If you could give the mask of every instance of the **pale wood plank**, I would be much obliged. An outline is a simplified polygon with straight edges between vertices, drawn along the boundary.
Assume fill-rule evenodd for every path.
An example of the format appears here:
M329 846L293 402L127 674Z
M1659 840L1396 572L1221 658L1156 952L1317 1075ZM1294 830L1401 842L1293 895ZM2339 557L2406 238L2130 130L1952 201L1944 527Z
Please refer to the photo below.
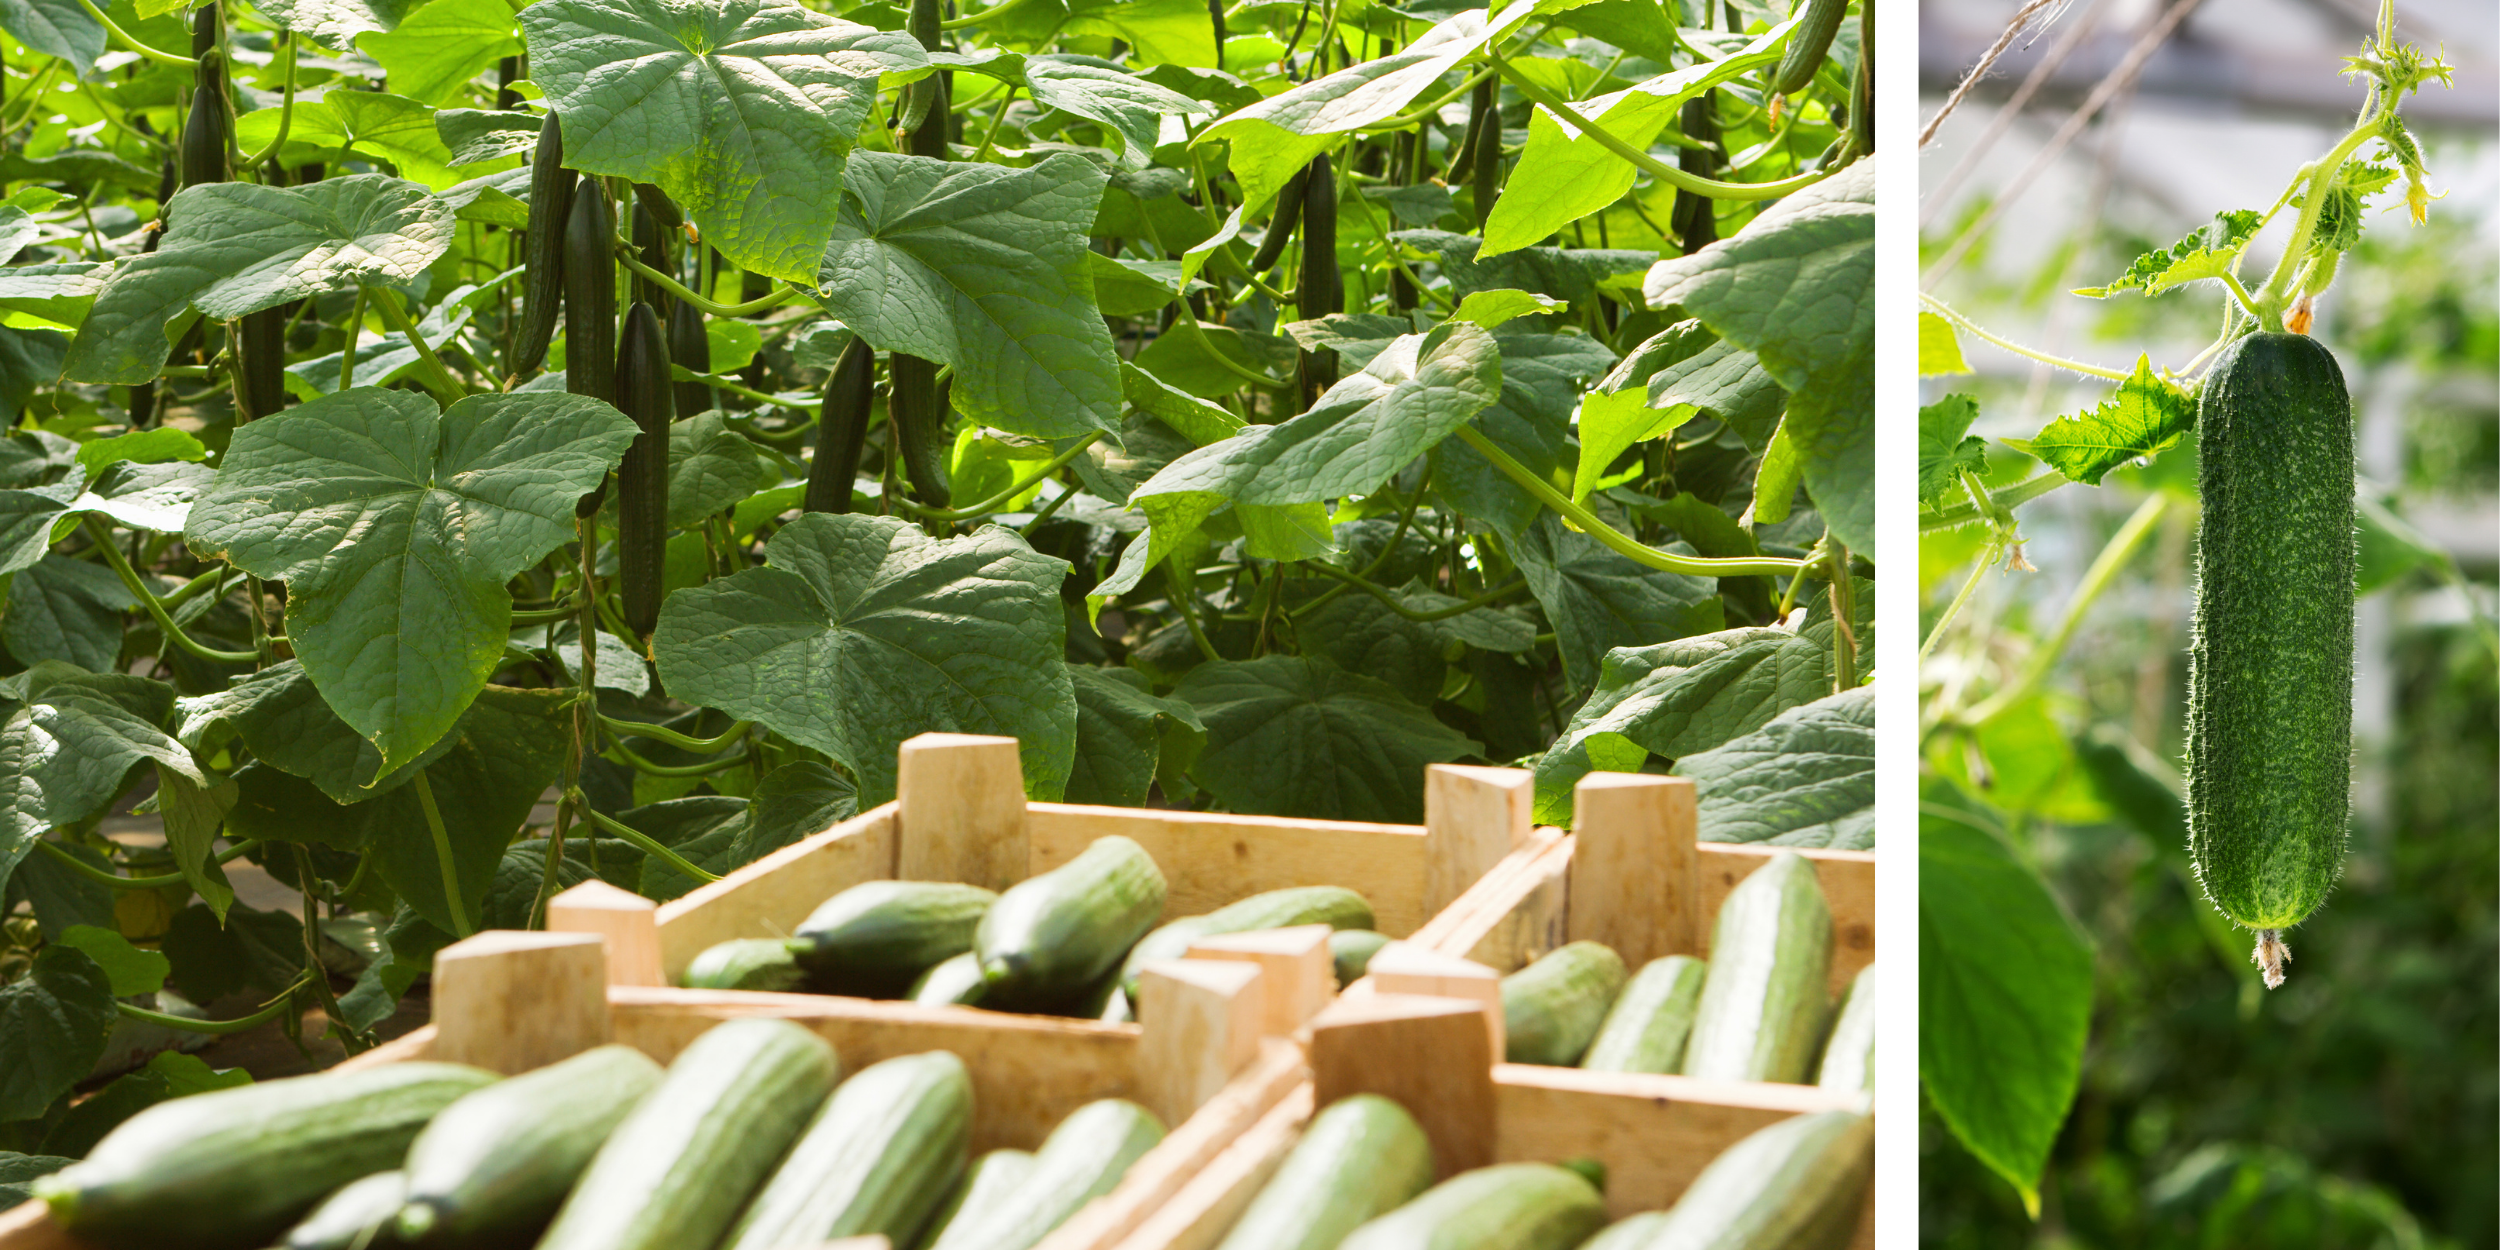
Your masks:
M1433 1146L1436 1165L1442 1178L1496 1161L1496 1109L1492 1055L1479 1004L1455 999L1377 993L1358 997L1342 997L1312 1022L1308 1051L1313 1074L1315 1106L1325 1107L1350 1094L1373 1093L1394 1099L1413 1113Z
M593 934L605 939L609 984L652 986L665 984L657 918L659 903L600 880L591 880L566 890L549 900L546 919L547 931Z
M1178 1125L1222 1090L1234 1074L1257 1057L1263 1008L1263 974L1258 964L1183 959L1150 961L1140 969L1136 1009L1143 1026L1137 1057L1138 1080L1147 1093L1141 1101L1168 1125Z
M1428 874L1425 903L1434 913L1446 907L1528 838L1532 831L1533 773L1518 769L1438 764L1428 766L1425 782L1425 824L1428 834Z
M474 1065L507 1075L529 1071L605 1043L609 1037L604 947L597 935L488 930L439 950L433 962L432 991L436 1036L429 1050L433 1059Z
M1506 1052L1506 1022L1501 999L1500 973L1484 964L1447 955L1413 942L1392 943L1375 954L1364 979L1371 993L1449 998L1474 1002L1485 1015L1491 1059L1497 1063Z
M1239 934L1212 935L1194 940L1185 957L1194 960L1234 961L1252 964L1260 968L1262 1008L1260 1031L1268 1037L1291 1037L1334 996L1334 963L1328 944L1331 928L1323 923Z
M1117 1246L1117 1250L1214 1250L1281 1166L1314 1114L1313 1086L1305 1081L1180 1187Z
M841 891L866 881L894 879L897 804L887 803L777 851L662 906L657 913L664 981L674 985L697 954L712 945L737 938L787 937L819 905Z
M1168 882L1164 921L1206 913L1257 894L1298 886L1341 885L1358 890L1372 906L1379 930L1394 937L1411 933L1432 915L1426 904L1427 840L1424 827L1059 804L1029 803L1031 872L1047 871L1074 858L1096 839L1116 833L1138 842L1156 862Z
M1696 786L1687 778L1599 772L1583 778L1576 787L1574 845L1568 876L1566 930L1569 940L1596 940L1615 950L1631 968L1639 968L1653 959L1694 949L1702 923L1697 914L1695 855L1697 820Z
M898 834L895 876L899 879L956 882L1002 891L1028 873L1026 804L1017 739L1008 737L929 732L900 743L897 778Z

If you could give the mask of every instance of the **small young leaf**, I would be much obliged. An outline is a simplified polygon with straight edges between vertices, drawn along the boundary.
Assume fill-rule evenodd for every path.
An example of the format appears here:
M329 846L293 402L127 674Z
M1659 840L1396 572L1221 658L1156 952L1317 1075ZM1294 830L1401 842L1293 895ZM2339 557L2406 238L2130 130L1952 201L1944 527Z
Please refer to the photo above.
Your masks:
M2172 446L2193 427L2196 411L2195 397L2153 372L2148 357L2140 356L2137 371L2118 385L2109 398L2088 412L2056 419L2029 441L2008 440L2009 444L2034 455L2074 481L2097 486L2106 472L2137 458L2152 456Z
M2263 214L2248 209L2218 212L2214 220L2167 249L2144 253L2117 279L2104 287L2076 289L2073 294L2099 299L2127 289L2143 289L2149 296L2192 281L2219 277L2228 271L2263 221Z
M134 947L119 931L78 924L65 931L56 940L86 953L107 973L114 997L130 997L153 993L162 987L171 965L163 954Z
M1920 409L1918 467L1918 497L1921 505L1932 504L1960 489L1962 471L1983 472L1985 468L1985 440L1965 434L1979 411L1974 397L1957 393Z
M1919 376L1924 377L1959 375L1972 372L1963 355L1955 328L1943 317L1931 312L1922 311L1919 315Z

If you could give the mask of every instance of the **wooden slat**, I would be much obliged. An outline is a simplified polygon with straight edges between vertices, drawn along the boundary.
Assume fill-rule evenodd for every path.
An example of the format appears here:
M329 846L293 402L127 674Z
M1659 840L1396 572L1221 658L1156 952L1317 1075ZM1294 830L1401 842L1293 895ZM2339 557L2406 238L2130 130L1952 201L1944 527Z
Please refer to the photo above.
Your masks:
M30 1200L0 1214L0 1250L98 1250L92 1243L72 1236L51 1220L48 1207L43 1202Z
M509 1077L554 1063L607 1042L610 1027L603 939L594 934L486 930L442 949L434 957L431 1000L437 1017L437 1035L430 1049L436 1059L474 1065Z
M1425 905L1434 913L1446 907L1532 834L1533 773L1519 769L1437 764L1427 768L1425 783L1425 822L1430 843Z
M1181 959L1148 961L1139 969L1137 1013L1145 1022L1136 1057L1137 1080L1145 1092L1140 1101L1167 1125L1178 1124L1219 1093L1237 1071L1256 1059L1259 1051L1263 1010L1263 971L1255 964L1238 962Z
M1117 1250L1214 1250L1283 1163L1314 1114L1313 1086L1304 1080L1234 1142L1199 1169L1117 1246Z
M1298 886L1340 885L1360 891L1372 905L1379 930L1395 937L1411 933L1430 916L1426 903L1428 869L1424 827L1059 804L1038 802L1027 805L1033 873L1047 871L1074 858L1097 838L1118 833L1139 843L1155 861L1168 882L1164 920L1205 913L1262 892Z
M1111 1192L1093 1200L1037 1246L1035 1250L1109 1250L1129 1237L1282 1102L1297 1091L1309 1091L1309 1072L1298 1049L1284 1042L1265 1042L1258 1059L1133 1165Z
M1686 778L1600 772L1588 775L1576 788L1574 845L1567 889L1566 933L1570 940L1593 940L1607 945L1636 970L1655 958L1693 949L1703 920L1697 916L1696 859L1697 799L1695 783Z
M1414 1115L1432 1144L1435 1167L1442 1178L1495 1162L1497 1111L1491 1079L1495 1059L1478 1003L1442 998L1378 993L1344 996L1312 1021L1309 1048L1317 1106L1323 1107L1352 1094L1371 1093L1397 1100Z
M1511 971L1564 942L1570 836L1553 829L1543 829L1451 906L1412 936L1415 943L1494 967L1498 971Z
M1016 738L928 732L902 742L898 748L896 878L907 880L957 882L1000 891L1024 878L1028 870L1025 799L1018 744Z
M717 943L737 938L786 937L819 905L841 891L866 881L892 879L896 871L896 804L887 803L760 859L660 907L658 921L664 975L671 985L678 981L696 954Z

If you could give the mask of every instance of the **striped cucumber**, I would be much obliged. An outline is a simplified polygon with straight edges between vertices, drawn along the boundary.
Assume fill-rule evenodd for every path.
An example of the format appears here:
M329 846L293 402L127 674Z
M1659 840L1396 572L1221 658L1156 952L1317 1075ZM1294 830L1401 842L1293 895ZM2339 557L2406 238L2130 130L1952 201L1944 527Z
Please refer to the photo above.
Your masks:
M181 1098L152 1106L113 1129L84 1160L30 1184L62 1229L106 1250L246 1250L266 1245L332 1192L349 1182L397 1166L428 1120L461 1097L496 1080L492 1073L464 1065L411 1061L357 1072L291 1078Z
M1832 940L1830 914L1811 862L1792 851L1781 851L1739 883L1723 903L1715 923L1709 969L1681 1071L1686 1075L1720 1080L1802 1082L1809 1078L1826 1011L1825 991Z
M631 1047L610 1044L481 1089L452 1104L417 1137L406 1156L407 1192L396 1223L399 1236L408 1245L482 1250L527 1246L544 1228L608 1135L661 1082L661 1066Z
M1182 918L1158 927L1136 943L1122 965L1122 985L1133 1000L1139 968L1153 960L1183 958L1192 943L1202 937L1325 923L1338 930L1369 930L1376 921L1368 901L1356 891L1333 886L1309 886L1270 891L1241 900L1203 915Z
M746 1018L719 1024L701 1035L678 1056L657 1088L608 1136L536 1250L675 1250L715 1246L835 1085L837 1061L830 1045L798 1025L780 1019Z
M928 1005L979 1005L986 987L978 954L968 950L928 969L907 990L905 997L911 1001Z
M1550 952L1501 980L1507 1062L1559 1066L1575 1066L1592 1044L1629 976L1623 961L1612 949L1593 941L1575 941Z
M1341 929L1331 934L1329 944L1337 985L1341 990L1366 974L1369 962L1392 939L1371 929Z
M790 948L818 992L873 998L898 998L932 967L972 949L975 930L999 897L993 891L948 881L869 881L841 892L817 908L798 927Z
M932 1250L1029 1250L1086 1203L1113 1188L1131 1165L1164 1137L1164 1126L1146 1109L1125 1100L1107 1099L1083 1105L1057 1125L1035 1156L1030 1174L998 1203L982 1207L967 1202L932 1245Z
M971 1128L972 1085L962 1060L942 1050L872 1064L841 1085L745 1212L726 1244L728 1250L786 1250L841 1238L881 1234L898 1243L922 1227L963 1176Z
M1854 978L1835 1021L1818 1070L1816 1084L1822 1087L1864 1091L1872 1090L1877 997L1873 963L1868 965Z
M663 571L668 530L668 461L675 406L664 327L650 304L637 300L627 314L617 347L613 403L640 428L615 472L618 495L618 560L624 620L637 633L647 637L655 627L665 589Z
M281 1243L282 1250L385 1250L402 1245L395 1235L393 1223L407 1189L407 1173L395 1170L378 1173L355 1181L335 1192L302 1221L289 1230Z
M1094 986L1098 979L1115 968L1161 914L1166 894L1165 878L1150 856L1135 841L1115 835L1095 840L1084 852L1060 867L1023 881L1001 894L977 926L974 943L988 987L984 999L1009 1009L1034 1011L1057 1009Z
M1606 1222L1606 1205L1598 1189L1576 1170L1544 1163L1512 1163L1480 1168L1458 1174L1394 1210L1362 1225L1340 1243L1340 1250L1573 1250Z
M790 939L735 939L703 949L689 964L680 982L685 988L728 989L773 992L801 991L808 988L805 970L800 967Z
M1680 1069L1707 972L1704 962L1677 954L1649 962L1632 978L1614 1005L1579 1065L1586 1070L1635 1073L1672 1074Z
M1757 1131L1723 1152L1702 1171L1663 1218L1636 1217L1591 1244L1591 1250L1684 1250L1707 1248L1761 1247L1765 1250L1838 1250L1850 1243L1873 1173L1872 1117L1837 1111L1794 1116Z
M912 1244L913 1250L929 1250L951 1225L958 1214L967 1208L976 1212L990 1209L1022 1185L1032 1172L1037 1158L1031 1152L1000 1148L982 1155L956 1185L944 1204L932 1215L927 1227Z
M2189 845L2200 883L2219 911L2257 934L2254 957L2270 987L2281 985L2287 952L2281 933L2314 913L2332 890L2342 863L2349 820L2356 569L2353 420L2341 370L2326 347L2301 334L2257 333L2231 344L2211 370L2200 397L2198 586L2190 669L2187 789Z
M849 513L867 431L872 418L875 377L874 349L855 335L842 353L828 379L821 407L816 442L803 503L805 512Z
M527 271L523 279L522 305L506 366L509 375L516 378L536 371L544 361L559 318L565 286L564 269L565 246L578 175L565 166L560 121L552 111L544 116L531 164L530 221L524 244Z
M1406 1203L1432 1185L1435 1172L1433 1153L1423 1130L1401 1104L1378 1095L1358 1094L1338 1100L1316 1115L1270 1181L1259 1191L1218 1250L1332 1250L1355 1228Z

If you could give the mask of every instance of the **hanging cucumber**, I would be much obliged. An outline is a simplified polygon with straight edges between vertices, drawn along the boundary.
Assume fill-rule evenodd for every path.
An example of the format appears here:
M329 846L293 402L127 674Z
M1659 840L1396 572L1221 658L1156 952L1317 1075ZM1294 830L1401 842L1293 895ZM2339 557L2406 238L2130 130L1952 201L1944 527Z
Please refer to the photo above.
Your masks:
M826 384L803 509L812 512L847 513L850 509L867 430L873 415L875 374L874 351L864 339L854 336L844 350Z
M1301 317L1309 321L1343 311L1343 281L1337 258L1337 196L1330 158L1324 153L1314 158L1306 170L1301 229L1303 252L1297 301ZM1298 354L1302 409L1306 410L1337 380L1338 360L1335 351L1326 349L1315 352L1305 351Z
M564 260L569 223L578 175L563 164L563 145L558 117L551 111L543 118L531 167L530 222L525 241L526 271L523 281L522 306L507 365L508 375L517 378L536 371L543 362L556 325L564 292Z
M2206 894L2224 915L2257 933L2254 956L2269 987L2281 985L2288 951L2281 934L2320 907L2336 881L2345 849L2349 813L2355 586L2354 428L2343 375L2329 350L2308 336L2257 332L2229 346L2204 383L2199 406L2199 549L2196 621L2191 649L2187 786L2190 852Z
M668 303L668 347L672 364L690 372L707 374L711 372L710 344L703 313L684 300L670 299ZM699 414L716 406L712 388L701 382L678 381L674 384L677 412L681 417Z
M184 187L229 180L232 114L221 47L223 42L221 5L209 4L198 10L193 19L194 88L180 143L181 182Z
M638 259L645 267L661 273L668 273L670 269L666 244L661 228L645 204L637 201L631 213L631 241ZM669 297L658 285L637 273L631 281L633 301L651 304L656 309L664 308Z
M1794 94L1806 88L1823 62L1848 7L1848 0L1805 0L1803 19L1790 33L1783 57L1768 80L1773 93L1783 95Z
M936 363L897 352L889 357L889 437L899 450L902 464L914 494L923 502L934 507L945 507L952 496L946 468L948 444L946 390L938 384Z
M1470 120L1466 136L1467 148L1465 156L1477 227L1480 233L1488 221L1498 195L1501 175L1502 125L1499 110L1499 84L1497 79L1488 75L1476 85L1472 99ZM1458 172L1453 168L1451 176L1455 179Z
M564 226L562 278L564 287L563 313L567 344L565 377L568 392L615 404L615 261L610 247L615 227L605 187L598 178L584 178L577 183ZM586 518L598 514L607 491L605 480L576 503L576 516Z
M236 394L243 421L271 415L285 406L287 394L284 384L285 341L291 308L284 305L244 315L236 321L232 347L237 355Z
M657 313L646 303L637 301L628 312L617 349L614 387L619 409L636 422L639 432L616 470L618 494L618 561L625 622L637 633L647 636L656 625L663 593L663 568L667 538L669 442L675 409L666 339Z
M1272 216L1259 246L1250 263L1250 273L1261 274L1268 272L1280 261L1287 245L1295 234L1301 220L1309 172L1309 165L1294 173L1276 197Z

